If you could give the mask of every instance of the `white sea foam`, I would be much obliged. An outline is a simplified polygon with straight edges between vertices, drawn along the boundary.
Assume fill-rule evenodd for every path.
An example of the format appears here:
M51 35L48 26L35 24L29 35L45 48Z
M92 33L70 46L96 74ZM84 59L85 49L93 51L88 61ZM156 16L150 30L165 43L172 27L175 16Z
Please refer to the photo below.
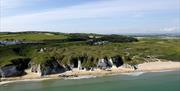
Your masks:
M153 72L166 72L175 71L173 70L162 70L158 71L150 71Z
M73 80L78 79L86 79L91 78L95 78L97 76L89 75L84 75L84 76L72 77L68 78L70 77L66 78L63 78L67 80L70 79L75 79Z
M124 75L137 76L139 76L145 73L146 72L131 72L129 73L121 73Z
M4 81L0 82L0 86L5 84L18 82L30 82L35 81L33 82L38 81L48 80L48 78L46 79L28 79L20 80L8 81Z

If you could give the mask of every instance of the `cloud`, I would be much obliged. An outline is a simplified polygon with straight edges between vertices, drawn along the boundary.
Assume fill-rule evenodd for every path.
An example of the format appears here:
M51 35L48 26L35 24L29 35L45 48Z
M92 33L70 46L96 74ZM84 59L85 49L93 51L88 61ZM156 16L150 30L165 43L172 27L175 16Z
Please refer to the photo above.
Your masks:
M180 27L176 26L172 27L167 27L160 30L166 32L171 32L180 31Z
M41 21L61 19L66 19L83 18L100 17L112 15L116 15L116 14L132 12L143 11L160 10L162 10L178 8L178 7L177 3L173 2L169 2L165 3L159 2L156 0L149 1L149 0L145 2L138 2L136 1L141 1L143 0L138 0L130 2L121 2L121 0L114 0L110 1L103 1L91 3L80 5L65 8L61 8L53 9L48 11L36 13L31 14L21 15L9 17L4 17L6 21L10 21L11 22L13 21L18 22L16 21L20 22L22 21L23 23L27 21L28 18L28 21L32 21L36 22L36 20ZM15 0L18 1L22 1L20 0ZM160 1L162 0L158 0ZM170 0L166 0L168 1Z
M128 1L122 0L99 0L101 1L94 2L78 5L68 7L52 9L46 10L48 11L33 13L29 14L12 16L6 17L1 17L1 25L3 30L5 30L9 28L10 26L16 29L19 28L29 27L28 26L28 25L32 25L39 24L39 26L40 26L45 23L56 22L62 23L60 22L64 20L80 19L84 19L89 18L87 19L93 18L112 17L130 14L134 12L145 12L149 11L168 10L177 10L179 9L178 5L179 6L178 0L135 0L131 1L127 0ZM2 2L10 3L15 2L14 4L6 4L2 7L7 7L11 8L16 7L16 8L27 4L29 0L2 0ZM134 17L140 17L138 16L142 14L136 14L138 15ZM36 1L34 0L30 2L32 3Z

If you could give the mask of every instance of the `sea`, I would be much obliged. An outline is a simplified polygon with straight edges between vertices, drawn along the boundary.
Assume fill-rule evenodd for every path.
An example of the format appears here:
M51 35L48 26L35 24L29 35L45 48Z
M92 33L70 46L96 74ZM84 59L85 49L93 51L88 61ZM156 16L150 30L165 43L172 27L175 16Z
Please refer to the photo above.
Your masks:
M180 91L180 70L172 71L166 70L168 71L150 72L135 72L123 74L109 76L99 77L91 77L91 76L67 79L50 80L38 81L19 82L11 83L0 85L0 91Z

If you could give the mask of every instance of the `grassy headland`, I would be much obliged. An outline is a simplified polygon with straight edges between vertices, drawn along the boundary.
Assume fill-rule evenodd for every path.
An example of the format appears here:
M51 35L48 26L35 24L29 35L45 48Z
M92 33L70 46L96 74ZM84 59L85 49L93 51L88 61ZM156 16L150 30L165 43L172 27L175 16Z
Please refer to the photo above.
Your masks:
M13 40L30 41L34 41L45 42L42 44L30 44L8 45L0 45L0 66L2 66L13 63L12 62L12 60L19 59L28 58L35 63L39 64L40 63L46 62L48 60L58 60L60 63L67 64L74 60L78 59L82 57L86 60L83 64L85 66L95 66L95 63L99 60L97 59L106 58L110 58L118 55L122 57L124 62L130 64L137 64L145 62L147 58L156 58L169 60L176 61L180 61L180 47L177 45L180 45L180 40L178 39L172 39L150 38L145 39L147 38L138 39L138 40L132 37L117 35L110 35L88 34L68 34L56 33L42 32L38 33L34 32L26 32L24 33L4 33L0 34L0 40L13 41ZM108 43L104 44L96 45L92 45L92 43L96 42L100 42L98 41L109 41ZM93 42L89 42L89 40L93 40ZM43 48L43 52L39 52Z

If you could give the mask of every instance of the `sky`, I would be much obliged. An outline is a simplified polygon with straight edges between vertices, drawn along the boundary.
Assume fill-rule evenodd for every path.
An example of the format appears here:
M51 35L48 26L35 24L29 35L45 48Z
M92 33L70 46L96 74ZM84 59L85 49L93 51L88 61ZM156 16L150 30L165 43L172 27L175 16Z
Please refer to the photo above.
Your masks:
M29 31L50 31L54 32L75 33L91 33L112 34L135 33L180 33L180 0L0 0L0 32L6 32Z

